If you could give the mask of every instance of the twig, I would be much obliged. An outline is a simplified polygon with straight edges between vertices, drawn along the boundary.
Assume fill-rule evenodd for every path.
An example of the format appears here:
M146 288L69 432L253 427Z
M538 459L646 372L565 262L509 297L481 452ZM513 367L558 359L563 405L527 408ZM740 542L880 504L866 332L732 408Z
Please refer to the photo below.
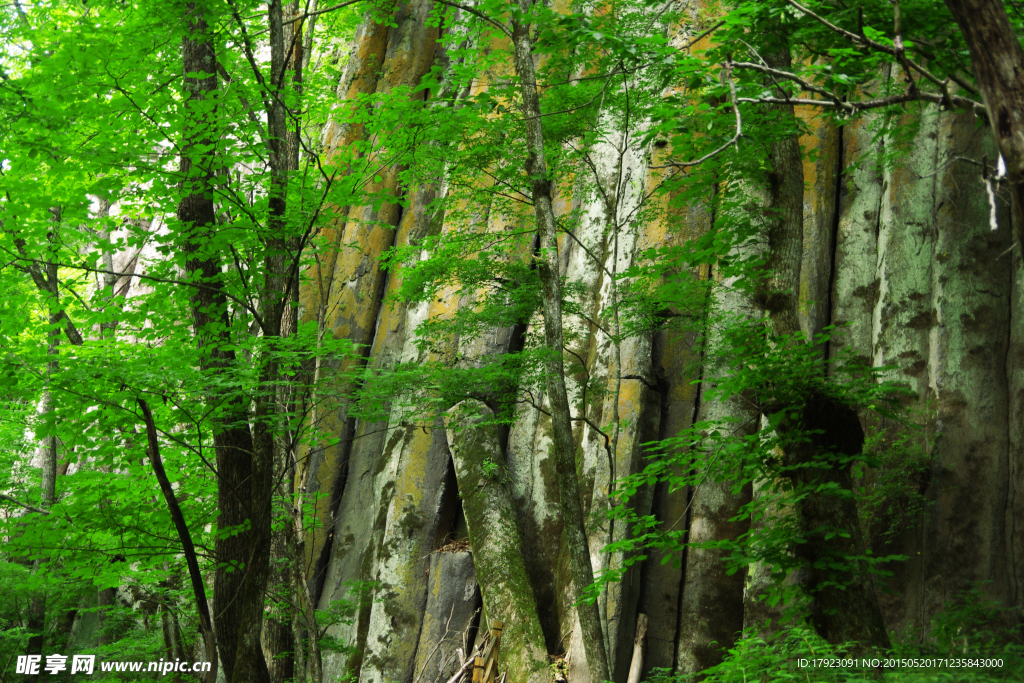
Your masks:
M57 267L71 268L87 272L112 275L118 277L134 277L139 279L200 289L207 289L216 291L243 307L252 315L259 325L263 328L263 320L256 309L243 300L219 288L195 282L190 282L174 279L161 278L138 273L125 273L102 269L92 268L82 264L70 264L58 262ZM46 263L46 261L25 256L17 256L12 253L16 260L35 264Z
M413 683L419 683L425 669L431 660L436 651L444 642L450 632L450 623L454 613L455 604L453 603L448 620L446 622L446 629L444 634L438 640L434 647L425 659Z
M491 24L497 28L510 38L512 37L511 33L506 27L490 18L478 10L449 0L435 0L441 4L456 8L478 17Z
M915 94L907 93L900 95L845 103L853 106L853 111L858 112L913 101L922 101L945 105L946 98L938 94L919 91ZM751 97L740 97L737 101L748 103L788 104L832 108L836 106L834 102L807 98ZM986 116L985 105L966 98L956 96L948 96L953 105L972 109L979 116Z
M637 380L641 382L651 390L656 392L660 391L657 386L653 385L645 378L641 376L637 375L624 375L621 379Z
M737 98L735 84L731 75L733 64L730 58L726 63L724 76L729 85L731 103L735 114L736 124L734 135L725 144L700 158L689 162L673 162L663 165L650 166L651 169L670 168L685 168L698 165L716 156L736 143L738 149L738 141L742 133L742 121L737 102L746 100Z
M27 510L45 515L51 514L49 511L31 506L21 502L14 498L5 494L0 494L0 499L11 502Z
M852 111L855 109L853 105L842 100L829 90L813 84L790 72L785 71L758 64L745 62L734 62L733 67L740 69L745 69L780 77L794 82L801 86L803 90L816 93L829 98L834 102L836 106Z
M724 19L694 38L684 46L680 48L680 51L685 51L690 49L694 45L702 39L725 24Z
M451 677L448 679L447 683L455 683L466 673L472 668L475 659L471 652L471 654L462 665L460 669Z

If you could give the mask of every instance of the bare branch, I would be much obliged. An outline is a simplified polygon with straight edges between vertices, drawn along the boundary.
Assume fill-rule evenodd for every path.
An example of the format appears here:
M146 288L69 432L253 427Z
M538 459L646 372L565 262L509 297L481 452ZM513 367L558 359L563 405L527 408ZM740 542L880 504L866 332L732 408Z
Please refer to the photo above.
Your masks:
M726 62L724 76L729 85L730 97L736 120L735 133L725 144L700 158L689 162L673 162L664 165L650 166L651 169L670 168L680 169L699 165L723 152L731 146L737 143L742 133L742 124L741 115L738 106L738 101L746 101L742 98L737 98L735 86L731 73L734 62L730 60Z
M0 494L0 500L5 500L15 504L29 511L49 516L50 512L46 510L31 506L21 502L14 498L5 494Z
M946 104L946 99L943 95L918 91L917 93L907 93L899 95L844 103L844 111L846 103L851 105L853 113L907 102L922 101L938 104ZM739 102L802 105L829 108L836 108L835 102L830 101L802 98L756 97L737 98ZM957 96L950 96L949 99L953 105L971 109L979 116L986 116L984 105L969 99Z
M501 24L488 17L480 11L468 6L448 0L435 0L441 4L446 5L466 12L484 20L497 28L510 38L512 37L510 30Z
M790 72L777 69L755 63L741 62L733 62L734 68L750 70L786 79L794 82L801 86L803 90L815 93L831 99L837 107L840 107L851 111L855 110L852 105L842 100L829 90L813 84Z
M93 273L112 275L118 277L132 277L157 282L192 287L199 289L213 289L221 293L222 289L200 283L157 277L134 273L124 273L102 269L93 268L80 264L56 263L58 267L75 269ZM263 321L256 309L243 300L227 292L222 293L228 298L240 305L252 314L259 325L263 328ZM33 264L45 262L39 259L33 259L26 256L18 256L17 261L25 261ZM73 344L80 345L81 341L76 341L72 339L69 332L69 339ZM64 314L62 318L70 325L70 321ZM73 332L77 335L77 329ZM82 339L79 334L78 339Z

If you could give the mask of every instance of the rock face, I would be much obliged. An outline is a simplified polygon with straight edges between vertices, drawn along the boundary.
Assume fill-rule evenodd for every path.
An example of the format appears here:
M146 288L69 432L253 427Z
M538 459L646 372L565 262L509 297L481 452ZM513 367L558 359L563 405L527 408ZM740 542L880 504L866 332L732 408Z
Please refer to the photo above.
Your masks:
M873 537L876 552L907 554L889 582L899 596L883 598L888 628L924 628L933 613L973 585L1010 606L1024 604L1024 491L1024 343L1020 255L1005 253L1010 245L1009 216L999 216L1006 229L990 230L984 188L975 167L957 158L995 158L987 132L968 117L926 108L910 152L889 168L858 162L896 142L875 138L867 120L839 128L822 124L803 111L811 131L801 142L818 153L805 167L805 229L801 289L801 324L808 333L841 324L827 352L848 346L918 392L919 447L927 464L919 475L920 491L930 502L921 519L891 538ZM353 581L375 582L375 592L362 598L354 623L333 626L331 634L360 650L355 656L325 655L325 680L352 673L362 682L430 683L452 672L452 653L477 627L478 577L487 619L493 610L479 554L435 552L451 529L454 511L470 499L464 487L470 472L451 460L454 432L409 426L396 409L387 420L372 424L350 419L341 407L322 419L339 444L313 454L307 489L324 527L310 544L311 581L322 609L349 595ZM593 425L620 424L608 442L586 422L576 422L578 467L589 513L607 509L613 480L643 468L643 443L674 434L714 410L694 390L700 351L686 335L674 332L627 339L619 347L596 325L616 297L609 273L622 272L648 247L701 234L711 218L696 208L675 216L676 226L623 221L617 239L608 239L609 215L628 211L638 182L620 184L621 197L599 203L590 189L560 200L562 212L578 207L583 217L573 240L560 245L564 276L578 286L580 316L571 321L570 348L582 365L570 382L570 397ZM401 268L385 277L375 259L385 249L444 228L423 210L438 188L419 188L403 211L389 205L349 209L352 219L324 237L339 247L337 256L313 273L325 286L302 291L303 314L310 320L326 310L328 331L367 345L366 366L385 369L400 361L424 362L432 356L412 343L416 324L472 302L445 300L403 307L382 303L401 281ZM534 608L523 640L552 654L570 652L570 679L586 681L562 532L546 403L542 395L520 406L509 434L491 433L488 447L501 475L528 585ZM646 667L692 667L716 633L710 623L717 612L735 629L758 618L741 581L709 578L708 559L696 555L666 563L656 552L601 597L613 673L625 680L637 614L650 617ZM340 99L417 83L434 59L437 30L425 21L431 3L415 0L403 6L391 28L367 22L359 29L339 92ZM709 527L722 507L741 504L716 491L694 492L658 486L640 500L670 528L690 528L695 533L735 533ZM649 177L644 155L619 154L611 142L598 158L600 176ZM590 527L594 571L616 567L624 558L600 550L625 532L605 522ZM522 330L501 329L488 339L456 344L467 359L509 349ZM348 144L362 133L328 126L324 139L329 148ZM587 387L603 387L600 401L584 396ZM470 536L482 535L467 508ZM865 425L897 435L895 425Z
M461 662L457 651L470 652L479 620L481 603L472 554L466 551L432 553L430 559L427 600L416 654L415 667L416 677L423 683L445 683L458 669Z

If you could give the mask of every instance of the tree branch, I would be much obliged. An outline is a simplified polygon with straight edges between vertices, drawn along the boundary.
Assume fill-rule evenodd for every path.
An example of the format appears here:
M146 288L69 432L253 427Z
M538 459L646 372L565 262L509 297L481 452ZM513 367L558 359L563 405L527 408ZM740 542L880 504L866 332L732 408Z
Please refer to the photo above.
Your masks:
M736 120L735 133L725 144L700 158L689 162L673 162L663 165L650 166L649 169L672 168L685 168L699 165L723 152L731 146L737 143L742 134L742 120L738 105L738 101L746 101L742 98L737 98L735 84L732 79L731 72L734 63L730 60L726 62L724 76L729 85L730 97Z
M203 634L207 658L215 658L215 638L203 580L193 542L182 512L166 474L160 455L156 428L149 405L143 399L137 398L146 428L150 460L155 474L157 478L179 537L188 568L200 618L200 629ZM206 679L210 681L211 676L209 672ZM216 674L214 670L212 677L215 681Z
M938 104L946 104L946 99L943 95L918 91L917 93L906 93L901 95L844 103L851 105L853 113L907 102L922 101ZM835 102L806 98L749 97L737 99L740 102L803 105L830 108L836 108ZM979 116L987 116L984 105L969 99L957 96L948 97L953 105L971 109Z
M113 275L119 277L132 277L157 282L217 291L241 306L251 313L258 324L263 328L263 321L256 309L241 299L227 292L223 292L220 288L210 286L199 283L163 278L133 273L123 273L93 268L80 264L72 264L56 263L58 267L72 268L88 272ZM33 259L26 256L15 257L20 261L27 261L31 263L43 263L41 259ZM78 341L71 340L72 344L81 345L82 341L79 334ZM62 317L67 319L66 313ZM74 334L78 334L76 329Z
M15 504L27 510L44 515L49 515L50 511L25 504L12 497L5 494L0 494L0 500L5 500Z

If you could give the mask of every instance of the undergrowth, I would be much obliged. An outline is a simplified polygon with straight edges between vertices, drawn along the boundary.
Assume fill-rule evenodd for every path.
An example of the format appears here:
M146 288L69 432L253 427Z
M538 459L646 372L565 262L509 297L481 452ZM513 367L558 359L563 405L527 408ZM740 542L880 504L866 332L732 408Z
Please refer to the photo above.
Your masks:
M747 631L721 664L696 674L674 674L669 669L654 669L646 683L761 683L788 681L799 683L993 683L1005 681L1024 681L1024 633L1019 621L1019 610L1006 608L984 597L981 589L973 589L962 594L932 620L929 636L922 644L893 633L893 652L871 657L891 665L898 660L932 660L932 666L862 666L859 657L855 666L824 667L811 665L811 661L850 660L844 647L830 644L822 639L811 629L799 625L785 628L770 636L759 635L752 629ZM1001 660L1001 667L939 666L937 660L972 659Z

